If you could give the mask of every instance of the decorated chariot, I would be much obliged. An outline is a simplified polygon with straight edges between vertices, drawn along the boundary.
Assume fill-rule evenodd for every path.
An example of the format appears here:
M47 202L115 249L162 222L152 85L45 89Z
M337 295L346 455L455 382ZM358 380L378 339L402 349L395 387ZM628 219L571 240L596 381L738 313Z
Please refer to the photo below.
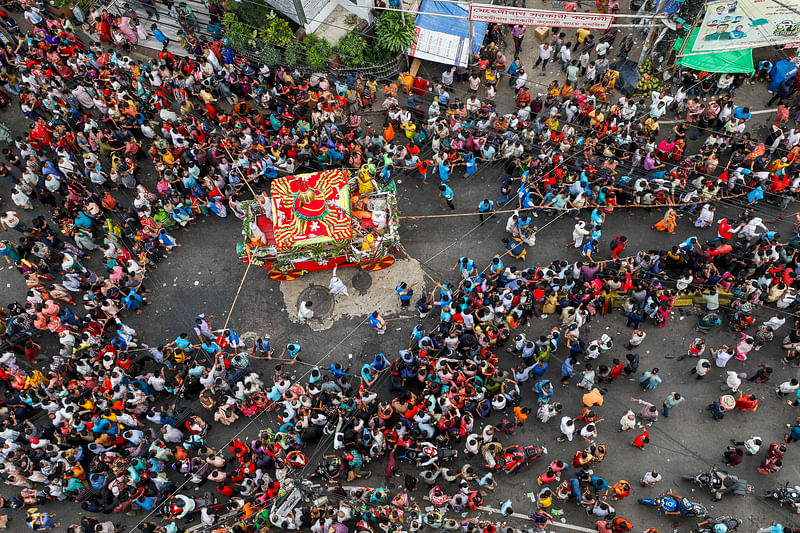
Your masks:
M243 241L237 245L237 254L244 261L268 270L270 278L282 281L294 280L311 271L356 266L368 271L378 271L394 264L400 241L398 232L399 222L394 181L378 183L375 178L375 166L365 164L354 177L344 169L331 169L312 173L286 176L273 180L269 191L261 194L253 200L242 203L246 216L243 223Z

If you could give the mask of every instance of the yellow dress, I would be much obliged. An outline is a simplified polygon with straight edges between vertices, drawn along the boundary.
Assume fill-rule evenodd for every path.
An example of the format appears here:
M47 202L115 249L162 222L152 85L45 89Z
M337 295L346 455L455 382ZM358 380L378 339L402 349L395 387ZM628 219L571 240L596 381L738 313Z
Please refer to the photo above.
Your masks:
M370 194L376 191L375 190L369 164L363 164L359 170L358 175L358 186L359 194Z

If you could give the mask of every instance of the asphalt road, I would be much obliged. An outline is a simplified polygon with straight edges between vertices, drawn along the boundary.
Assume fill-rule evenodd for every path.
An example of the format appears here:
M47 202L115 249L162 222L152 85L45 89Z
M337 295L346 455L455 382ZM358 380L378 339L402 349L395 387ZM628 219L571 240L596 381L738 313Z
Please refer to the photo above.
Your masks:
M741 439L751 433L761 435L766 445L782 439L784 425L800 413L772 394L775 386L798 372L777 363L783 352L776 343L752 354L747 362L730 361L729 368L751 373L759 363L772 364L776 371L771 383L743 387L763 399L757 413L731 412L722 422L713 422L705 406L719 394L723 371L715 368L703 382L688 374L694 362L664 358L682 352L695 336L696 316L689 311L685 317L677 309L666 328L645 327L648 336L640 350L641 370L659 366L665 382L654 392L641 393L635 379L621 379L610 385L605 405L597 410L603 418L597 441L608 445L609 457L594 470L611 483L623 478L635 485L631 497L617 505L618 514L632 520L637 532L653 526L661 531L688 530L689 519L673 529L670 522L635 501L671 489L708 506L712 515L732 514L746 521L741 531L753 531L775 519L787 524L798 521L785 510L752 494L746 497L726 496L722 502L711 504L708 496L681 480L681 476L722 464L721 455L731 438ZM289 342L301 342L305 361L325 365L335 361L356 364L380 351L392 356L406 346L415 318L391 317L389 332L378 338L366 324L366 316L339 321L330 329L319 333L289 321L281 297L279 284L268 279L265 272L254 268L244 277L246 266L237 260L234 247L240 236L240 222L232 217L224 220L212 216L195 224L189 232L176 234L182 245L147 278L152 304L142 314L126 317L126 322L137 329L140 341L156 345L191 329L194 317L201 312L215 314L212 325L220 328L226 320L238 332L270 333L276 346ZM483 268L494 255L502 252L506 214L480 225L476 216L423 218L441 213L434 183L422 187L406 176L398 179L401 214L405 216L400 229L404 247L437 281L457 281L451 268L460 256L469 255ZM609 258L608 241L618 234L628 235L630 253L640 249L667 248L694 234L703 240L713 237L712 230L696 230L689 215L680 220L677 235L663 235L648 229L662 214L638 210L631 214L620 210L606 219L600 259ZM649 429L653 440L643 452L631 448L632 433L618 433L618 419L626 409L636 407L629 397L640 397L657 405L673 390L687 398L668 419L662 419ZM543 265L557 259L578 260L578 251L564 248L569 241L574 221L564 215L537 234L537 243L524 263L505 257L504 261L518 266ZM498 165L485 165L467 182L457 172L450 180L456 194L457 213L470 213L481 198L498 198L503 169ZM500 477L497 492L486 497L486 504L497 509L501 502L511 497L516 512L526 514L533 508L525 493L538 490L535 477L547 468L542 458L521 473ZM503 443L538 444L549 448L548 460L560 458L568 462L584 442L557 443L558 421L544 425L532 418L512 437L502 437ZM749 458L735 472L755 485L757 493L787 481L797 482L800 476L797 466L796 444L788 453L785 468L778 474L766 478L755 470L763 457ZM623 345L629 334L619 313L594 319L582 332L589 341L607 332L615 339L615 347L600 363L625 355ZM209 443L219 447L234 435L252 439L261 428L278 427L274 414L263 414L226 427L213 424ZM4 301L23 300L25 287L19 275L4 267L0 272ZM554 398L563 404L565 414L579 414L581 389L559 387ZM80 518L81 510L72 503L48 505L57 515L63 527ZM587 527L592 522L585 512L571 503L562 506L567 523ZM705 336L709 347L735 343L737 336L727 327ZM534 319L529 327L520 328L531 338L547 332L556 324L555 318ZM655 468L665 477L660 487L639 489L638 478ZM556 352L546 377L557 382L563 348ZM0 112L6 124L21 124L19 111L13 107ZM383 463L374 464L372 485L383 484ZM740 208L721 203L717 216L735 216ZM256 360L255 365L267 381L274 365ZM516 365L516 358L500 349L501 367ZM3 209L10 205L8 182L0 183ZM758 209L765 218L783 215L776 208L766 205ZM753 87L753 108L763 101L764 87ZM134 527L145 515L113 518ZM535 409L535 394L525 390L522 403ZM786 236L791 230L790 223L778 220L773 223ZM20 513L12 513L12 528L22 528ZM553 215L542 215L536 222L541 229ZM339 272L348 285L355 270ZM241 282L241 290L235 309L228 313ZM299 379L309 367L292 367ZM498 423L503 416L494 413L486 422ZM153 175L146 170L143 180L152 184ZM377 303L364 301L365 314ZM311 450L310 456L319 458L323 450ZM428 318L425 325L432 329L436 319ZM2 486L2 494L16 492ZM770 311L759 310L765 320Z

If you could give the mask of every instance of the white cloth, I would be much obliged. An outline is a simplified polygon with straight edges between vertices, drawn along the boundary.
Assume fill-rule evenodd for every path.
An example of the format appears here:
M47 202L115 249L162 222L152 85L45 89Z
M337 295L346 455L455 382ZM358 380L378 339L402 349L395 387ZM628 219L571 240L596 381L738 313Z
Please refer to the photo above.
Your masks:
M346 286L342 281L336 274L336 268L334 268L332 276L329 283L329 290L330 294L336 295L340 295L349 296L348 290Z

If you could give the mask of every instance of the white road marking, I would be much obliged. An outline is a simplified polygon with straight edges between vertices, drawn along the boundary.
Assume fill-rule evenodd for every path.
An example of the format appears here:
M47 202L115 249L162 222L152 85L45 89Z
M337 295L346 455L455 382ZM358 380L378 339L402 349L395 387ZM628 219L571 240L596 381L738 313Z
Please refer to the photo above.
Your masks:
M591 529L575 525L554 520L548 526L553 526L588 533L596 533L597 529ZM502 515L502 512L498 509L486 506L482 506L477 509L482 511L486 511ZM521 513L512 512L509 516L530 521L529 516Z

